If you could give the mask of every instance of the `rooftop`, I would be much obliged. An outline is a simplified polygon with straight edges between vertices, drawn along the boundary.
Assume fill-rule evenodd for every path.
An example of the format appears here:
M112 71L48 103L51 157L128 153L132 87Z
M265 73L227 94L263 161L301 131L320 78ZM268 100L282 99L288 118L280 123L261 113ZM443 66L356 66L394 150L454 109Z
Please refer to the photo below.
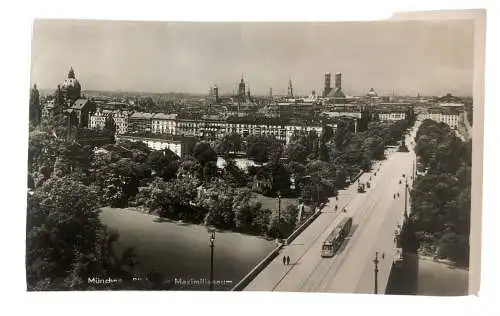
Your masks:
M460 113L460 111L456 109L452 108L440 107L430 107L432 108L428 108L428 113L433 114L442 114L455 115L459 115Z
M193 141L198 139L195 137L177 135L167 134L161 134L149 132L134 132L132 133L128 133L122 134L117 137L123 137L128 138L128 137L140 139L153 139L157 140L176 141Z
M83 108L89 101L88 99L77 99L74 104L73 103L72 109L79 110Z
M438 103L439 106L444 107L463 107L464 105L464 103L445 102L443 103Z
M153 115L154 115L153 113L139 112L135 112L129 117L132 119L152 119Z
M203 115L202 118L204 120L212 120L216 121L225 120L225 117L224 117L220 115Z
M341 89L338 88L334 88L329 92L327 96L328 98L332 97L337 98L345 98L345 94L343 93Z
M152 116L153 119L166 120L175 120L177 118L177 114L169 114L161 113L157 113Z

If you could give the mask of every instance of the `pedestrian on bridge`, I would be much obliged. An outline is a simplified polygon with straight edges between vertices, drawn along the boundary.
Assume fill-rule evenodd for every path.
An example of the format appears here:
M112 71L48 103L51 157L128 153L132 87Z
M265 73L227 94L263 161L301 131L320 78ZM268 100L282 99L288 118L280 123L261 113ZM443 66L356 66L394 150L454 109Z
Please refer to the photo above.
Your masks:
M286 256L283 256L283 263L285 266L286 262Z
M290 263L290 258L288 255L286 258L286 264L289 265Z

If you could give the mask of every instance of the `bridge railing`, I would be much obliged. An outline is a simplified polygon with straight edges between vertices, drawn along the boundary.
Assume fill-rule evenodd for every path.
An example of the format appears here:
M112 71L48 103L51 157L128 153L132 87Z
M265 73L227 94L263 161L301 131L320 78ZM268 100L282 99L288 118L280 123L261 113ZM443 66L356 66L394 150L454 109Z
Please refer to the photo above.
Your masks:
M351 182L354 183L364 174L364 171L360 171L353 179Z
M285 238L285 245L288 245L301 233L321 214L321 210L324 206L323 202L319 207L317 207L312 215L302 224L296 229L290 235L286 240Z
M321 213L321 209L326 205L323 203L316 208L314 212L307 220L291 233L289 237L284 240L284 243L281 243L262 260L246 275L230 290L232 291L241 291L277 256L284 245L288 245L314 221ZM365 172L361 171L355 178L357 180Z
M240 291L244 289L266 266L278 255L283 246L281 243L262 260L246 275L230 290L232 291Z
M244 289L270 262L279 254L284 245L288 245L302 232L321 214L321 210L324 206L324 203L318 207L312 215L291 234L288 238L284 240L284 243L281 243L262 260L246 275L230 290L232 291L240 291Z

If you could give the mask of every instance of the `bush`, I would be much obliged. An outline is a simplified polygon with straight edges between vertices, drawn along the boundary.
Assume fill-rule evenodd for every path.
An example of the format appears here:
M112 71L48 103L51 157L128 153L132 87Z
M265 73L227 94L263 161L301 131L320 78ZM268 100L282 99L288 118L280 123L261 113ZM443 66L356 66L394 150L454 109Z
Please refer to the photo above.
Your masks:
M442 258L449 259L460 265L468 266L469 260L469 237L464 235L458 235L452 232L444 233L439 242L438 257Z

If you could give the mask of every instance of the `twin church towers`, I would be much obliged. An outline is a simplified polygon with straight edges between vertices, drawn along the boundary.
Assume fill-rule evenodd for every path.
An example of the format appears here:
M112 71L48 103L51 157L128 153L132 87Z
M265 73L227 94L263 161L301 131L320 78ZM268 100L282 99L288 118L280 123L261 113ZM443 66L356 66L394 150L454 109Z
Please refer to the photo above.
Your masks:
M342 74L339 72L335 73L335 86L333 89L331 86L331 75L329 72L325 74L323 97L345 98L345 95L342 90Z
M342 73L338 72L335 73L335 80L333 89L331 86L331 73L327 72L324 79L324 89L322 95L323 97L340 98L345 98L345 95L342 90ZM242 75L239 85L238 83L238 92L236 96L239 102L244 102L250 100L250 89L247 90L246 84ZM210 95L215 97L218 102L219 97L219 93L218 88L216 85L210 88ZM289 97L294 97L293 90L291 79L289 80L287 95ZM272 97L272 87L270 90L270 94Z

